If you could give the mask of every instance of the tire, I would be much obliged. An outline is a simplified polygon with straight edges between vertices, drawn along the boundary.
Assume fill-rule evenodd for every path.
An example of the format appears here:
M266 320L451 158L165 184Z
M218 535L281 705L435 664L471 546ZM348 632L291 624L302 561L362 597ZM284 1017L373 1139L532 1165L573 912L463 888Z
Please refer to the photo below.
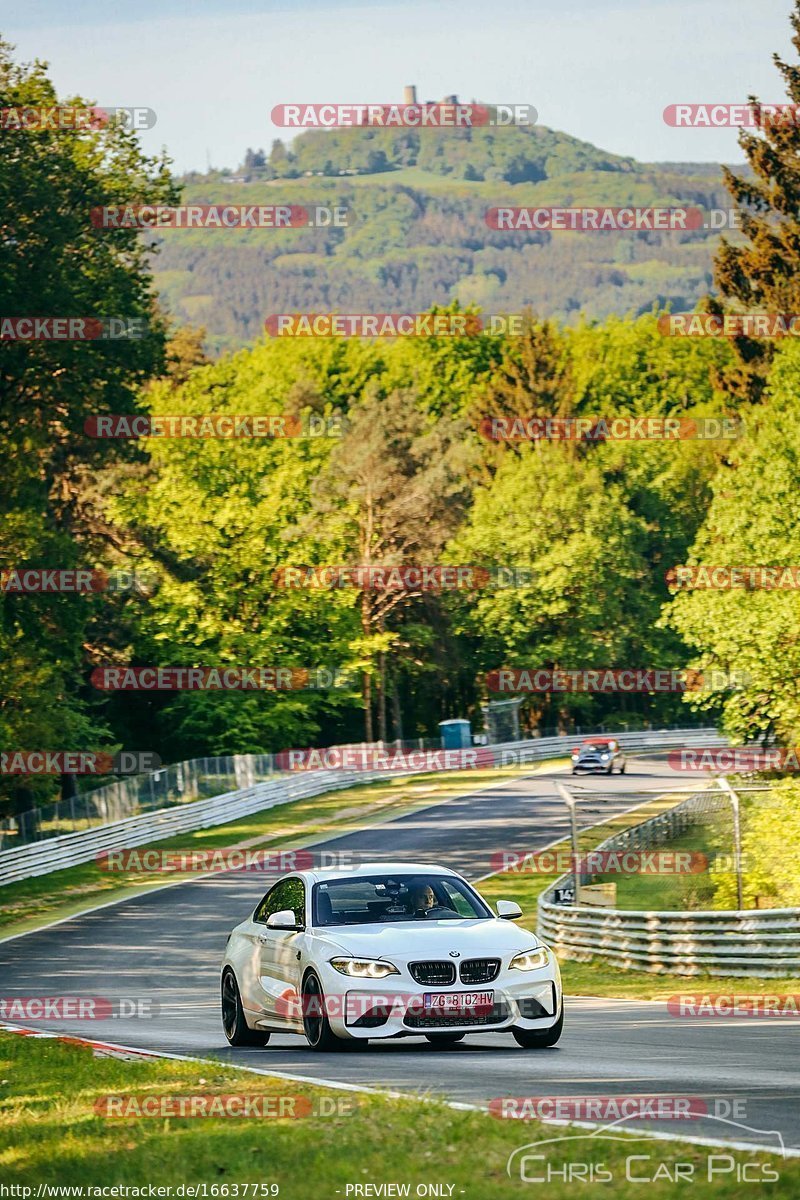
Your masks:
M554 1046L559 1040L562 1034L564 1021L563 1001L561 1011L555 1024L548 1029L532 1031L524 1030L514 1027L511 1032L518 1045L525 1049L541 1049Z
M221 1004L223 1029L228 1042L233 1046L264 1046L269 1042L271 1034L265 1031L250 1029L246 1023L237 982L232 970L228 967L223 973L221 983Z
M626 770L626 765L624 762L620 768L620 774L625 774Z
M613 763L614 762L610 763L606 771L606 774L610 776L613 774Z
M324 993L317 975L313 971L308 973L303 984L303 1028L309 1047L316 1052L336 1052L349 1047L353 1039L342 1039L333 1033L325 1010Z
M442 1034L425 1034L426 1040L430 1043L441 1048L446 1048L455 1044L463 1040L466 1035L465 1033L446 1033Z

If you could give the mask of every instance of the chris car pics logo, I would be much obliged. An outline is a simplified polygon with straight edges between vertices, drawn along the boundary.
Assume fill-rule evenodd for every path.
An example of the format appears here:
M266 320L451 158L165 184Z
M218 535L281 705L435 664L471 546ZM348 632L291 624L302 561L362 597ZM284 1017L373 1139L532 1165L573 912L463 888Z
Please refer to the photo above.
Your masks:
M539 1139L517 1148L507 1159L506 1175L527 1184L679 1184L685 1187L705 1183L714 1183L737 1187L736 1195L748 1194L743 1189L748 1186L755 1188L780 1180L779 1160L787 1156L781 1132L756 1129L734 1120L708 1113L704 1120L719 1123L714 1129L716 1136L737 1142L754 1140L753 1149L745 1152L738 1147L690 1147L653 1141L646 1149L631 1136L638 1134L643 1142L647 1135L634 1128L624 1128L622 1123L631 1118L625 1117L591 1132Z

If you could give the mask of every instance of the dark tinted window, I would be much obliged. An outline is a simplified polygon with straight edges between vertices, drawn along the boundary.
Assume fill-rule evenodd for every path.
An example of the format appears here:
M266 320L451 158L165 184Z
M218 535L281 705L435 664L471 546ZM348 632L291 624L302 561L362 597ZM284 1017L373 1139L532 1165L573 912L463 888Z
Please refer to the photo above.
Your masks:
M375 875L331 880L315 885L312 894L314 926L430 921L434 920L491 918L492 914L477 894L463 881L455 877L432 874L410 875Z

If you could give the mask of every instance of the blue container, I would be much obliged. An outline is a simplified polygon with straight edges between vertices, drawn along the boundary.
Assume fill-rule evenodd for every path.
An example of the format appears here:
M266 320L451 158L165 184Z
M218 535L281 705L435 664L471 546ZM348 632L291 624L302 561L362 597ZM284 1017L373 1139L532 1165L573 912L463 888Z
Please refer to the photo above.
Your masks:
M462 719L452 719L439 722L442 745L443 749L459 749L471 747L472 743L470 725L469 721Z

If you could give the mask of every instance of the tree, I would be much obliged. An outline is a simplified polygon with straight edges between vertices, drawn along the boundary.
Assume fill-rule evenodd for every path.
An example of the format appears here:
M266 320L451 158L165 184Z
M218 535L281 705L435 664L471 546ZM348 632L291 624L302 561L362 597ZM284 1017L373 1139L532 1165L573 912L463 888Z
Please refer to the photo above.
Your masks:
M474 667L482 674L504 667L515 669L562 668L572 670L599 667L662 665L648 627L657 610L643 585L648 573L644 558L645 526L627 507L622 486L606 481L596 456L576 459L561 443L544 442L536 451L530 445L504 458L490 484L477 490L470 516L447 549L447 560L510 568L523 567L532 573L532 581L522 586L491 587L451 598L454 626L475 645ZM598 700L578 693L550 700L542 696L525 699L529 725L562 723L567 717L597 712Z
M751 172L740 176L724 166L724 178L739 215L744 245L722 239L715 260L715 281L724 299L732 302L732 309L790 313L800 312L800 126L795 120L793 107L787 114L772 116L764 110L753 95L748 100L761 121L758 134L743 130L738 138ZM733 340L737 355L736 365L722 375L727 389L753 401L762 395L773 350L769 342L739 336ZM785 83L789 102L794 106L800 103L800 66L784 62L777 54L772 57ZM796 0L791 20L794 48L800 53L800 0ZM706 306L712 311L723 312L723 305L711 299Z
M204 348L206 330L200 327L180 326L171 333L166 348L166 375L176 384L184 384L193 370L210 362Z
M734 416L737 407L730 397L713 386L712 380L733 361L727 338L667 338L660 333L654 314L633 320L611 317L598 326L584 323L566 333L569 367L574 389L574 412L592 417L615 415L709 419ZM668 599L664 574L676 562L682 561L703 520L711 497L710 482L736 442L736 438L699 439L616 441L582 445L581 452L600 458L606 478L622 486L628 507L644 522L647 539L645 553L653 578L652 592L662 601Z
M750 590L739 587L728 589L677 590L665 618L694 652L693 665L703 671L739 672L743 684L726 696L723 714L726 731L742 742L774 738L787 745L798 745L800 731L800 593L796 589ZM721 468L713 484L713 500L687 560L689 565L726 566L786 566L795 569L798 559L798 492L800 488L800 355L794 344L777 352L766 395L767 402L753 419L753 431L742 442L731 462Z
M800 878L796 866L800 845L800 796L796 779L784 779L773 783L767 794L742 795L742 845L744 905L748 908L757 908L759 900L766 901L769 907L796 907L800 902ZM735 871L720 872L715 881L714 908L738 908L737 882Z
M250 171L262 169L267 165L266 155L263 149L255 151L249 147L246 152L243 165L245 171Z
M279 584L279 570L288 565L331 560L325 545L327 531L316 522L307 531L301 527L311 508L311 490L338 439L326 436L225 438L174 438L151 440L145 478L133 473L105 495L105 516L119 536L162 581L156 593L137 610L129 638L118 624L107 661L186 666L341 668L345 674L355 658L349 647L360 631L352 596L288 589ZM308 423L312 417L322 422L346 408L375 370L375 351L361 342L274 339L191 373L182 385L162 378L147 391L147 404L153 414L271 414ZM314 691L194 692L110 698L108 721L150 726L157 743L151 747L170 760L209 753L264 752L315 741L323 730L357 727L360 705L357 686Z
M106 205L173 202L177 197L165 161L143 157L135 136L114 121L102 129L6 131L0 141L0 309L5 317L119 318L145 324L147 336L112 340L54 341L0 340L0 472L3 478L5 519L0 550L4 567L94 566L103 561L108 545L85 500L92 476L125 454L124 443L87 437L83 424L101 413L137 413L141 385L163 367L164 329L156 307L147 261L152 245L134 229L103 230L92 227L90 208ZM91 713L82 674L89 619L103 601L94 596L4 595L0 633L5 668L0 706L0 736L6 746L42 748L84 748L105 729ZM7 44L0 42L0 108L54 106L60 103L43 63L17 65ZM78 97L68 104L87 107Z
M276 177L280 178L290 174L290 169L294 161L294 157L281 139L274 139L272 145L269 158L269 166L274 172Z
M314 517L323 516L329 531L358 566L428 565L437 562L444 545L455 529L469 497L470 447L465 440L466 424L449 417L433 421L421 409L416 394L398 389L384 396L374 385L350 412L350 427L314 486ZM392 614L422 594L414 590L374 590L367 587L360 590L361 650L366 659L363 680L366 741L373 740L372 677L377 662L378 738L387 740L387 656L399 637L390 627Z
M549 321L537 322L527 313L524 332L521 337L513 337L505 340L503 357L492 374L485 393L473 407L473 416L476 424L495 417L510 419L570 415L574 409L574 385L565 340L555 323ZM516 443L498 441L486 453L487 462L499 463L505 450Z

